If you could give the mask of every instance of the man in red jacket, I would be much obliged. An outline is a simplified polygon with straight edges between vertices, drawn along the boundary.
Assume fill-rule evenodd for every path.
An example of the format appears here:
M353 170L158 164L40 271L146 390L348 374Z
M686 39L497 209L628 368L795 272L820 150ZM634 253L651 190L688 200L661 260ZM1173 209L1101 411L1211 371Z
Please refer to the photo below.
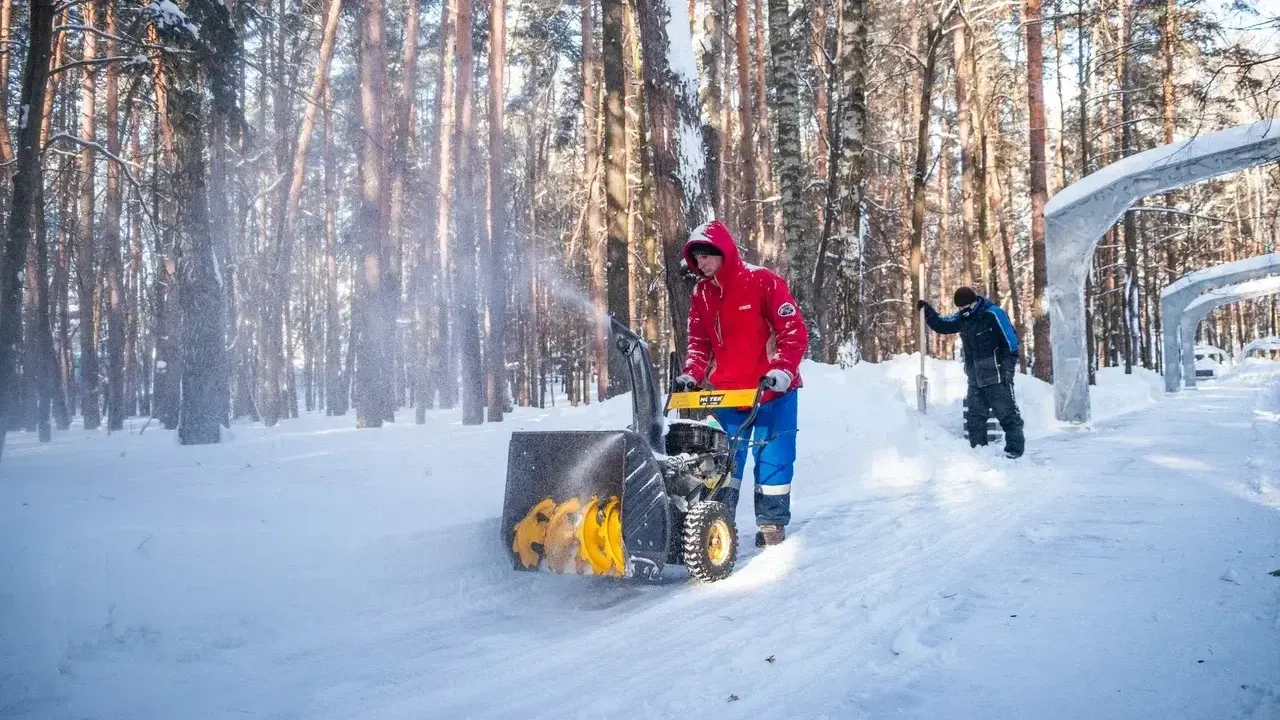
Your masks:
M798 367L808 347L807 326L785 281L773 271L744 263L729 231L717 220L695 229L684 247L685 261L702 275L693 292L688 325L688 351L682 375L676 378L677 388L690 389L706 383L717 389L755 388L763 378L769 385L752 431L756 519L760 529L756 536L757 547L781 543L790 519L790 489L796 455L797 389L802 385ZM732 483L717 496L734 511L737 505L747 449L745 443L738 451ZM716 410L716 418L732 437L748 414L742 409Z

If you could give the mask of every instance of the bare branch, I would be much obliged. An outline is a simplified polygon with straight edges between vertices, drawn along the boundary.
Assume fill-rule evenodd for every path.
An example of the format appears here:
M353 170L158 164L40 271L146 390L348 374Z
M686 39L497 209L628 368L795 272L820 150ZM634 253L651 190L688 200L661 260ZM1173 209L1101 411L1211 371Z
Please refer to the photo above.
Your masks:
M1156 212L1201 219L1222 223L1230 223L1235 224L1236 220L1221 218L1193 213L1179 210L1175 208L1151 206L1136 206L1128 209L1128 212Z
M171 51L173 50L161 45L156 45L148 43L132 38L109 33L96 28L82 25L71 24L56 26L53 30L54 33L73 31L78 31L93 34L103 38L146 49L162 51Z
M143 189L130 170L132 164L108 150L101 144L66 133L59 133L49 138L42 148L42 152L47 151L56 141L65 141L82 147L91 148L119 165L126 179L134 189L140 200L144 198ZM160 232L159 223L149 210L144 200L140 205L144 215L149 219L154 230L158 233Z
M62 72L81 67L106 65L118 62L126 62L137 61L139 56L130 55L128 56L116 56L75 61L50 70L49 74L50 78Z

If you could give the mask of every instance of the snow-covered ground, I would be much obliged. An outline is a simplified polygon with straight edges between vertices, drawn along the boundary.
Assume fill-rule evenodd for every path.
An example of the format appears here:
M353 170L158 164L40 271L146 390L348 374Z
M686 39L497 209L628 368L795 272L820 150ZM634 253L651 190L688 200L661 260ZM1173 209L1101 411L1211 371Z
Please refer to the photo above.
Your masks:
M629 420L628 398L589 407L518 411L500 426L462 427L454 411L373 431L352 429L352 418L306 417L271 429L239 424L222 446L183 448L154 425L142 435L68 432L46 445L12 434L0 470L0 718L278 718L669 717L1160 718L1280 718L1280 579L1268 574L1280 568L1280 365L1255 361L1198 390L1164 397L1158 376L1104 371L1093 393L1095 425L1069 432L1052 421L1052 389L1022 375L1016 388L1031 438L1029 456L1010 463L994 448L971 450L959 434L963 377L957 363L930 362L931 414L914 412L916 358L844 369L806 364L792 526L786 544L761 552L751 547L750 492L739 511L745 545L734 576L713 586L694 585L675 567L657 584L512 572L498 537L508 437L514 429L613 428Z

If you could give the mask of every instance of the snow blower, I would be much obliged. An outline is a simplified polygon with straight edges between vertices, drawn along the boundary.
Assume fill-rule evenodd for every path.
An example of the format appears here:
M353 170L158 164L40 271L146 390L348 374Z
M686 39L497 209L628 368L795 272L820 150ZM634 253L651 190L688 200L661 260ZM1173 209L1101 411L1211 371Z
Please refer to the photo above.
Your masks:
M646 343L626 326L611 318L613 349L625 356L632 386L632 426L618 431L514 431L510 444L501 534L516 569L659 580L665 564L684 564L696 579L710 583L727 577L733 570L737 552L737 531L731 510L712 498L732 474L735 449L749 436L765 387L744 390L672 392L661 406ZM750 413L732 439L718 426L690 420L665 421L668 410L750 407Z

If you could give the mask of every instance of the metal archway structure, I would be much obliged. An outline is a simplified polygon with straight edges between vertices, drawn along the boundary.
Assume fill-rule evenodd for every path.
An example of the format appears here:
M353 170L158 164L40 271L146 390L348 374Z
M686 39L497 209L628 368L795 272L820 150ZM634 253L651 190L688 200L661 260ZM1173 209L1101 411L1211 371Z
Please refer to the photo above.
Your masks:
M1269 351L1276 350L1280 350L1280 337L1272 335L1256 339L1245 345L1241 352L1241 359L1247 359L1252 351L1259 350L1264 350Z
M1140 198L1280 159L1280 120L1265 120L1154 148L1109 165L1057 193L1046 205L1046 298L1050 320L1056 417L1060 420L1081 423L1090 419L1087 350L1085 332L1084 284L1098 239Z
M1182 332L1182 320L1187 310L1205 294L1246 283L1252 280L1280 273L1280 253L1272 253L1204 269L1187 274L1161 291L1161 307L1163 330L1163 353L1165 388L1166 392L1177 392L1181 386L1183 369L1187 362L1182 356L1183 345L1178 336L1186 337ZM1192 325L1192 343L1196 325ZM1194 358L1190 365L1194 368Z
M1180 334L1181 363L1170 363L1166 357L1165 370L1166 387L1168 391L1171 372L1177 373L1176 368L1180 368L1183 385L1188 388L1195 388L1197 383L1194 353L1196 331L1199 325L1210 312L1227 304L1280 293L1280 276L1271 276L1217 288L1201 295L1185 306L1177 327ZM1166 323L1164 327L1167 338L1173 326Z

